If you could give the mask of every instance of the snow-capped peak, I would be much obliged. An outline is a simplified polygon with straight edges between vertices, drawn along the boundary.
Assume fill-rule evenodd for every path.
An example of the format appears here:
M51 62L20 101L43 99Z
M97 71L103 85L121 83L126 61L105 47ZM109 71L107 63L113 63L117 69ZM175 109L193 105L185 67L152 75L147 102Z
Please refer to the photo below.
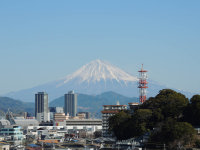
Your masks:
M97 59L85 65L79 69L75 72L69 75L64 79L64 83L66 83L71 80L74 79L78 79L80 83L81 82L87 81L88 82L97 82L101 80L108 80L125 81L136 81L138 80L137 77L135 77L125 72L117 67L116 67L105 61L104 61Z

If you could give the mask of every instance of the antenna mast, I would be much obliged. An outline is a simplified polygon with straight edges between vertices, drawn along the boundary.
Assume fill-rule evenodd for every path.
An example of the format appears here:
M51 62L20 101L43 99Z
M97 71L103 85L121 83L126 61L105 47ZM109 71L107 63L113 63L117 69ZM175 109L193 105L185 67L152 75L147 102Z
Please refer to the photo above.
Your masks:
M141 70L137 71L139 72L139 86L138 84L139 92L139 99L141 104L146 101L147 97L146 95L148 86L146 85L148 84L147 79L147 74L145 73L149 72L147 70L143 70L143 63L142 66Z

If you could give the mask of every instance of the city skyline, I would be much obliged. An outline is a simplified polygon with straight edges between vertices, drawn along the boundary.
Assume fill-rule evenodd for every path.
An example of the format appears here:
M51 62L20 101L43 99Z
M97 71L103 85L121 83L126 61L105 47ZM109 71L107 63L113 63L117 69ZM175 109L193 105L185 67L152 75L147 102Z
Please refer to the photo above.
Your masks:
M93 60L98 59L105 60L119 67L137 77L141 64L147 69L149 78L160 83L165 85L170 88L175 88L195 93L199 93L199 80L200 71L196 68L200 62L199 58L200 52L199 50L200 46L198 40L200 35L199 24L200 11L198 7L200 3L199 1L188 2L188 1L175 1L160 2L156 1L146 2L138 2L128 1L124 2L116 1L103 1L99 2L87 1L70 2L62 1L58 2L50 1L36 1L32 2L22 1L20 2L12 1L12 3L6 2L1 2L0 9L1 24L0 25L0 67L1 71L0 80L0 95L10 92L28 88L53 81L72 73L83 65Z

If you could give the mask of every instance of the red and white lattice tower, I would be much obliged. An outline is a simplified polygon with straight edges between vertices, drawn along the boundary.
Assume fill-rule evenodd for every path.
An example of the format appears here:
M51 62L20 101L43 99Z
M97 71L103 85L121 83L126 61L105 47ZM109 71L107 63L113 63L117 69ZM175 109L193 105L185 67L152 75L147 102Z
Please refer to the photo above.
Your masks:
M146 101L147 97L146 95L148 86L147 87L148 82L147 81L147 73L146 75L147 71L148 70L143 70L143 63L142 66L141 70L137 71L139 72L139 87L138 85L139 91L139 97L140 103L142 103Z

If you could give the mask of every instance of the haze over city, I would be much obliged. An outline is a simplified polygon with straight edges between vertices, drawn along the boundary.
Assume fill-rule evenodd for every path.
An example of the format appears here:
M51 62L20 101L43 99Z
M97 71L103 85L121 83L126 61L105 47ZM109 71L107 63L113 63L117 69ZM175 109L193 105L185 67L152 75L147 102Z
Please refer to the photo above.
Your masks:
M200 96L199 92L200 72L198 66L200 62L200 18L200 1L174 0L161 1L155 0L141 1L125 0L103 0L99 1L89 0L78 0L74 1L60 0L28 0L11 0L9 1L0 1L0 127L0 150L41 150L45 149L60 150L153 150L185 150L200 149Z
M167 87L179 89L199 94L200 70L198 69L200 50L199 40L200 32L199 26L200 22L199 0L195 0L191 2L185 0L171 1L127 1L123 2L114 0L108 1L49 1L1 1L0 4L0 44L0 67L1 71L0 80L0 95L11 92L29 88L56 80L66 76L72 73L84 65L94 60L99 59L107 61L135 76L137 76L142 63L148 71L149 78L167 86Z

